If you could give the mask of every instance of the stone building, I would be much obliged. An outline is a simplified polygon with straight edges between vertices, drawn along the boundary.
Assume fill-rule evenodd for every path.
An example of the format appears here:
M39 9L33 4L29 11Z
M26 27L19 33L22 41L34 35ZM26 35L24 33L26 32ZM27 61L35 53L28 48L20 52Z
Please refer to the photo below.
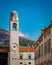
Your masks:
M35 57L35 65L52 65L52 23L47 27L42 29L42 31L40 36L36 42Z
M34 58L35 60L34 49L36 48L32 47L19 47L19 65L35 65Z
M26 46L26 47L25 46L19 46L19 22L18 22L18 16L16 11L12 11L10 16L10 36L9 36L8 32L6 32L4 31L0 33L1 38L0 38L0 65L35 65L34 59L35 57L34 57L35 55L34 55L34 49L36 48L32 46ZM5 45L2 45L3 43L2 41L6 41L7 40L8 43L5 42L6 46ZM3 36L5 38L5 40L4 39L1 39L2 37ZM9 39L10 39L10 42L9 42ZM1 32L1 29L0 29ZM4 33L2 34L2 33ZM28 40L28 41L30 41ZM8 43L10 43L8 44ZM4 34L5 33L5 34ZM8 35L8 36L7 35ZM6 38L5 37L6 37Z

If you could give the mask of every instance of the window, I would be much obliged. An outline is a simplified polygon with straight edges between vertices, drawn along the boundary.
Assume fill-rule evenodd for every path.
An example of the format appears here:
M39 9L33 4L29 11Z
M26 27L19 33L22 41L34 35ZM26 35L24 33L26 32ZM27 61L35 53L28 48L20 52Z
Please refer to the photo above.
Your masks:
M11 59L14 60L14 58Z
M30 56L29 54L28 59L31 59L31 55Z
M20 55L20 59L23 59L23 55Z
M31 62L28 63L31 64Z
M26 65L28 64L23 64Z
M39 55L40 53L40 57L43 56L43 45L41 45L39 51L40 49Z
M12 60L17 60L17 58L12 58Z
M46 43L44 43L44 54L46 54Z
M47 45L48 49L48 52L50 52L50 43L51 43L49 38Z
M38 48L35 52L35 60L39 58L40 56L40 48Z
M15 23L13 23L13 30L17 30L17 24Z
M19 63L22 64L22 62Z
M50 38L44 45L44 54L48 54L46 53L50 52Z
M36 50L35 53L35 61L37 59L36 56Z
M47 37L47 33L45 33L44 36L45 39Z
M17 60L17 58L14 59Z
M43 65L43 63L40 64Z

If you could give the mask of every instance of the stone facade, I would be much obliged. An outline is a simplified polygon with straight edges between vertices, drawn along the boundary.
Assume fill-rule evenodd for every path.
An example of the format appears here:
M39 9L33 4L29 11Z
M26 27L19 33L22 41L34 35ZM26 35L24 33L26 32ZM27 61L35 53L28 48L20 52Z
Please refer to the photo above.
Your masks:
M42 31L41 35L36 42L35 57L35 65L52 65L52 24L47 27L42 29Z
M19 65L35 65L34 59L35 59L34 51L34 47L21 47L21 51L19 47Z
M35 65L34 58L34 48L32 47L19 47L19 29L18 18L17 20L18 16L16 12L17 11L12 11L11 13L10 22L10 51L9 55L10 59L9 65Z
M18 63L18 59L19 47L19 26L18 22L19 24L18 19L18 15L16 11L12 11L10 17L10 43L9 48L10 46L10 52L9 56L10 58L10 62L9 60L10 65L20 65Z

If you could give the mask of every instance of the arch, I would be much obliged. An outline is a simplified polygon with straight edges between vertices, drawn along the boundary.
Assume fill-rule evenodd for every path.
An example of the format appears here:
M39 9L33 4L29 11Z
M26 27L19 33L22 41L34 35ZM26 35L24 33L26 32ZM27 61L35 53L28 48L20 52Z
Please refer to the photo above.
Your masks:
M17 24L15 23L13 23L13 30L17 30Z
M52 65L52 61L50 60L48 60L46 65Z

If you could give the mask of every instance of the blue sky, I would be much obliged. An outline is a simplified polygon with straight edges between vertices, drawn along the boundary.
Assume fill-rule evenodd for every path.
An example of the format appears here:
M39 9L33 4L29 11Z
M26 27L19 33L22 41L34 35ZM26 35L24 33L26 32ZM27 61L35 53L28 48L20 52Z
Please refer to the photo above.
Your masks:
M0 27L9 31L9 27L10 13L11 11L16 10L18 13L19 19L19 23L20 27L19 25L20 30L19 31L30 39L35 40L37 40L40 35L41 31L41 29L49 25L50 23L50 19L52 19L52 0L0 0Z

